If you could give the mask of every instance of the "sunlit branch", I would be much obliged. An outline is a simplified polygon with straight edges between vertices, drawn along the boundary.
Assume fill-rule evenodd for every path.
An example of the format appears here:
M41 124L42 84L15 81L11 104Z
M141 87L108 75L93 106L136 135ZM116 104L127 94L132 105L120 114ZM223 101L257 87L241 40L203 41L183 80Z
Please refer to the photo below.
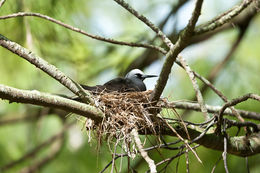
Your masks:
M166 55L166 58L164 63L160 74L156 84L154 92L152 96L151 100L155 101L159 100L160 97L165 87L168 80L169 75L174 62L175 62L178 55L185 47L188 43L188 41L193 34L193 31L196 23L199 17L202 5L203 0L197 0L195 6L191 19L190 19L188 24L176 43L173 47L170 47L170 49Z
M161 103L166 105L159 105L166 108L172 108L188 110L201 111L200 106L198 103L187 102L183 101L173 101L175 102L163 103ZM236 112L237 112L244 118L252 119L256 120L260 120L260 113L247 111L236 109L235 108ZM209 113L213 113L218 114L222 107L220 106L214 106L206 105L206 108ZM235 116L231 109L227 108L223 113L223 114L233 116Z
M0 45L5 48L21 57L37 67L46 73L50 76L58 81L65 86L74 93L87 102L93 103L93 101L89 93L85 90L78 84L68 77L62 72L55 67L55 66L50 64L46 61L29 50L23 47L17 43L10 40L0 34Z
M251 4L255 0L243 0L241 4L239 6L235 7L227 12L224 13L212 20L208 22L202 26L200 26L194 30L194 33L197 34L202 34L207 32L210 31L214 30L220 27L231 20L238 15Z
M1 0L0 3L0 8L3 6L6 0Z
M195 77L194 73L191 69L189 65L187 63L185 59L181 56L178 57L178 58L184 69L187 73L192 83L193 87L195 91L198 102L199 103L201 108L201 112L203 113L204 117L205 120L211 119L210 118L207 111L204 101L204 100L200 91L199 86Z
M72 112L86 117L94 120L97 122L101 122L103 117L104 117L103 113L95 107L69 99L62 97L49 94L40 92L35 90L31 91L18 89L10 87L0 84L0 98L3 99L8 100L11 102L30 104L41 106L50 107L64 110L65 111Z

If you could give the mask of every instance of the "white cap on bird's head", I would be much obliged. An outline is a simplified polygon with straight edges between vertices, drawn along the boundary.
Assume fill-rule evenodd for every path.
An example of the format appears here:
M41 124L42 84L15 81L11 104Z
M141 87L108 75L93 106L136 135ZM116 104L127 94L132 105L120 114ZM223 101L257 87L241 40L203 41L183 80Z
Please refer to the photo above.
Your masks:
M157 77L157 75L145 75L141 70L137 69L134 69L132 70L126 74L125 78L128 79L139 79L143 81L144 79L153 77Z

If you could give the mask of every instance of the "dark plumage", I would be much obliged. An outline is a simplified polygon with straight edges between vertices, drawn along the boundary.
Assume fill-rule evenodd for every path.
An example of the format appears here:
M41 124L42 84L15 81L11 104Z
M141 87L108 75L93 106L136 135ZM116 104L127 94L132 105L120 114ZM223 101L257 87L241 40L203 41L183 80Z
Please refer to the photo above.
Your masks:
M116 78L111 80L107 82L103 85L91 86L82 85L83 88L90 91L99 93L100 92L104 91L105 92L111 92L115 91L120 92L141 91L145 91L146 89L146 87L144 83L143 82L144 79L152 77L158 77L155 75L145 75L142 71L138 69L133 69L135 70L131 70L125 77L126 78Z

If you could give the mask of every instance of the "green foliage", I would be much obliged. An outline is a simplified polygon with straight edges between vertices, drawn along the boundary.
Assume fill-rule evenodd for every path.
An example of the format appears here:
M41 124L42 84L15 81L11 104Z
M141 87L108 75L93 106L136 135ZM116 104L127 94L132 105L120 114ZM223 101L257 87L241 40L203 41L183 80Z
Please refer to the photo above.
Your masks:
M113 45L92 39L45 20L35 17L22 17L4 20L0 20L0 33L34 52L52 64L56 66L73 79L78 82L89 84L98 84L102 78L106 81L124 69L145 50L141 48L135 48ZM0 10L0 16L23 11L28 11L41 13L84 30L90 33L122 40L137 42L146 42L152 39L155 34L142 23L112 1L99 1L89 0L85 1L57 0L7 0ZM215 83L217 87L230 99L240 96L249 92L260 94L260 64L259 33L260 19L258 15L251 25L237 51L233 54L233 58L220 73ZM27 123L22 122L17 124L0 126L0 167L12 160L18 159L31 149L50 137L62 128L62 120L53 114ZM22 89L37 90L52 93L66 93L65 89L47 75L16 55L1 47L0 52L0 83ZM96 172L102 170L111 159L111 155L105 142L98 153L95 139L89 145L85 129L82 129L84 143L78 148L71 151L67 136L64 146L56 159L38 172ZM232 30L219 35L212 41L207 41L186 50L188 61L193 68L205 77L213 67L223 59L237 36L237 32ZM194 91L187 76L183 70L175 65L164 94L171 100L188 99L194 95ZM191 172L210 172L217 160L221 156L221 152L207 149L201 147L197 151L204 164L199 163L192 153L189 154ZM27 110L28 106L14 103L10 103L0 100L0 119L30 114ZM158 1L145 1L145 7L138 6L138 10L148 16L153 21L161 21L158 5L171 5L168 0L162 3ZM230 172L246 172L245 159L234 156L228 156L228 161ZM260 112L259 102L248 101L236 107L242 109ZM215 105L223 104L211 90L205 93L206 102ZM253 165L250 172L258 173L260 156L249 157L249 164ZM202 117L200 113L193 113L189 120L193 122L202 122ZM28 161L10 170L10 172L16 172L33 162ZM178 154L176 151L169 152L158 149L165 158ZM185 170L186 165L184 156L180 158L179 171ZM157 162L164 159L158 152L154 152L151 157ZM175 172L177 161L175 159L167 172ZM217 167L216 172L224 172L222 161ZM147 171L147 165L143 164L140 168L141 172ZM50 151L47 149L41 152L40 157L44 156ZM127 168L127 159L123 158L123 168ZM162 66L162 61L157 61L158 67ZM118 169L120 164L120 158L116 163ZM131 160L131 164L136 162Z

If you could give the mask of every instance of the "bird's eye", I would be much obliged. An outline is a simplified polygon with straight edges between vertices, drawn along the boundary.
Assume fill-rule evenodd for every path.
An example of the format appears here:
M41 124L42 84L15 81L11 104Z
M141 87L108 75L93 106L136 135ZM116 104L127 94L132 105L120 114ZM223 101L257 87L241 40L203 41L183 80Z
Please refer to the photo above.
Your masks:
M138 78L142 78L142 74L138 73L134 75Z

